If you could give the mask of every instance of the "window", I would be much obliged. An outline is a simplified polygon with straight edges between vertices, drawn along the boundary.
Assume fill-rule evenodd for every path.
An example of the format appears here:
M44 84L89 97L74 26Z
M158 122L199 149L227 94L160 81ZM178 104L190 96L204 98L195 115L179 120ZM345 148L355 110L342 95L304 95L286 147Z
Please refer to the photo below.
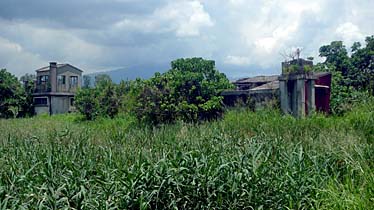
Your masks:
M63 85L67 84L66 83L66 76L64 75L59 75L58 78L58 84Z
M39 84L46 83L49 81L49 76L47 75L42 75L44 76L39 76L38 81Z
M76 87L78 84L78 76L70 76L70 87Z
M47 105L48 103L48 102L47 98L34 98L34 104L37 105Z
M70 106L74 106L74 98L70 98Z

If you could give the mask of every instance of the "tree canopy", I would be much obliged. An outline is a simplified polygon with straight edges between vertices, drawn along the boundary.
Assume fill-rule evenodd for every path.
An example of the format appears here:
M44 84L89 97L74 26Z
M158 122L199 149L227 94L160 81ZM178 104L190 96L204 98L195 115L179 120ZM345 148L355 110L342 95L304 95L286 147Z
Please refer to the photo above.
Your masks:
M151 79L147 83L138 97L138 102L136 108L136 114L140 119L154 123L172 122L178 119L188 121L194 121L219 117L223 113L221 91L232 87L229 81L224 74L219 72L215 67L215 62L211 60L205 60L202 58L182 58L171 62L171 69L163 74L158 73Z
M327 45L322 46L319 50L320 56L325 58L324 62L316 65L314 69L321 71L329 71L333 73L333 78L331 103L332 111L336 113L341 113L348 108L356 101L366 99L368 94L374 96L374 35L366 38L364 47L359 41L352 44L350 55L342 41L334 41Z
M12 117L16 117L21 108L21 105L25 99L24 91L23 90L21 84L18 80L17 77L8 72L6 69L1 69L0 72L0 117L5 118Z

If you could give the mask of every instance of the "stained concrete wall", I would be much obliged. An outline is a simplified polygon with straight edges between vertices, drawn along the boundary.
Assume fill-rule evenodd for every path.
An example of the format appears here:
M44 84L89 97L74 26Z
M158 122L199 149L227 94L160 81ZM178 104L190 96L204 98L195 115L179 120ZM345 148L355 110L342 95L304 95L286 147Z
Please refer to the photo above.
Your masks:
M250 100L253 104L254 102L254 109L261 109L265 107L278 107L279 105L279 96L280 98L279 90L264 90L262 91L250 92L250 96L249 94Z
M236 106L242 106L244 105L254 109L261 109L268 106L272 107L273 106L279 106L279 98L280 96L279 89L271 90L273 89L266 89L268 90L254 91L240 91L236 90L230 91L225 91L221 94L224 98L223 99L224 104L229 107Z
M35 106L35 113L36 115L45 114L49 114L49 107L47 106Z
M52 114L60 114L69 112L70 104L70 97L64 96L51 96L51 110Z
M69 92L73 93L77 91L80 86L82 85L81 72L80 72L69 66L68 66L58 69L58 73L57 76L65 76L65 84L60 84L58 81L57 86L57 92ZM70 77L74 76L78 77L77 84L76 86L72 86L70 83L71 81Z

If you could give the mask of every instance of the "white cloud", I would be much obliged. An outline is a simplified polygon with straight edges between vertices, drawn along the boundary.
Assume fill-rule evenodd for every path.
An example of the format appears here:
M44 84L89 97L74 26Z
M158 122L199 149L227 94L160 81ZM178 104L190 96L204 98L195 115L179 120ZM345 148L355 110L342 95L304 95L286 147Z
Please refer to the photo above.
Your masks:
M226 64L230 64L234 65L243 66L250 64L251 62L249 58L245 56L237 56L230 55L226 56L224 63Z
M365 37L361 32L358 26L350 22L346 22L346 23L341 24L337 27L335 31L339 38L343 39L346 44L347 45L349 46L353 44L353 42L358 41L362 41Z
M162 7L156 9L151 15L145 17L131 18L133 19L127 18L121 20L113 25L117 28L127 30L132 30L149 33L161 33L173 31L177 37L190 37L199 36L202 28L210 27L214 25L214 24L209 14L205 11L202 3L196 0L195 1L183 0L181 1L173 1Z
M280 4L279 5L290 14L294 14L299 15L306 11L319 12L321 9L321 1L316 0L314 1L304 0L301 0L297 1L279 1Z
M157 28L155 22L150 19L141 19L135 20L127 18L125 18L113 24L116 29L122 30L121 29L132 31L133 31L151 32Z
M277 39L273 37L264 37L266 38L261 38L257 40L255 40L254 44L256 48L256 50L260 53L265 53L269 54L272 53L275 48L277 43Z
M242 5L247 1L243 0L229 0L229 3L233 5L234 6L238 6Z
M12 42L0 36L0 68L6 68L8 71L17 76L21 76L27 72L30 73L39 66L45 62L39 56L29 52L25 51L20 44Z
M71 30L63 30L56 28L48 28L34 25L27 23L12 22L5 24L4 22L0 22L0 32L6 36L2 38L1 44L3 53L8 54L13 56L6 56L7 60L0 63L0 64L9 63L18 60L18 65L11 64L9 68L16 72L23 71L29 73L34 73L34 70L44 65L47 65L49 61L53 61L70 63L82 68L88 72L92 71L91 68L96 69L105 56L107 48L97 45L86 41L80 37L78 32ZM31 63L35 64L39 64L39 66L31 65ZM12 39L18 40L16 41L10 39Z

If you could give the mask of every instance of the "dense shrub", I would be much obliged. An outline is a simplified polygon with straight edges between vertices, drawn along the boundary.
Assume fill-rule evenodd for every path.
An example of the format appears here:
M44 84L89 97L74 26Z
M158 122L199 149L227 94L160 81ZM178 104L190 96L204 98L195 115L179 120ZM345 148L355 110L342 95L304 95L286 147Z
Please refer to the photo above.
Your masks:
M341 115L351 110L356 104L365 102L372 99L372 97L367 90L358 89L353 86L349 85L351 80L348 78L343 76L341 72L336 70L336 66L329 64L325 64L321 63L314 66L314 71L327 71L332 73L331 95L330 108L331 113L335 115Z
M77 109L87 120L91 120L95 119L99 117L106 117L113 118L120 113L126 114L132 112L134 107L136 103L136 97L140 94L140 90L144 87L144 81L139 79L132 81L123 81L119 84L114 84L108 76L100 75L95 78L95 86L93 87L85 86L76 93L75 100L75 105Z
M94 118L98 116L99 103L97 97L97 91L94 89L85 88L78 91L75 97L75 106L80 113L84 115L85 119L89 120L96 119Z
M25 91L22 87L20 82L18 81L17 77L8 72L6 69L1 69L0 72L0 118L4 118L17 117L19 112L21 111L22 107L26 107L26 96Z
M172 62L170 70L163 74L158 73L148 81L137 98L138 102L135 108L137 117L142 120L156 124L160 123L171 122L177 119L187 121L195 121L216 118L220 116L223 112L222 99L219 92L232 86L224 74L218 72L215 68L215 62L210 60L205 60L201 58L190 58L188 59L179 59Z
M319 52L320 52L320 56L326 59L323 63L317 64L314 68L318 71L328 71L333 73L331 93L331 112L334 114L342 114L352 109L352 108L356 102L361 102L370 98L370 95L374 97L374 85L373 81L374 75L374 36L370 36L365 39L366 45L362 47L359 42L355 42L351 48L351 55L349 55L348 51L342 41L334 41L327 45L320 47Z

